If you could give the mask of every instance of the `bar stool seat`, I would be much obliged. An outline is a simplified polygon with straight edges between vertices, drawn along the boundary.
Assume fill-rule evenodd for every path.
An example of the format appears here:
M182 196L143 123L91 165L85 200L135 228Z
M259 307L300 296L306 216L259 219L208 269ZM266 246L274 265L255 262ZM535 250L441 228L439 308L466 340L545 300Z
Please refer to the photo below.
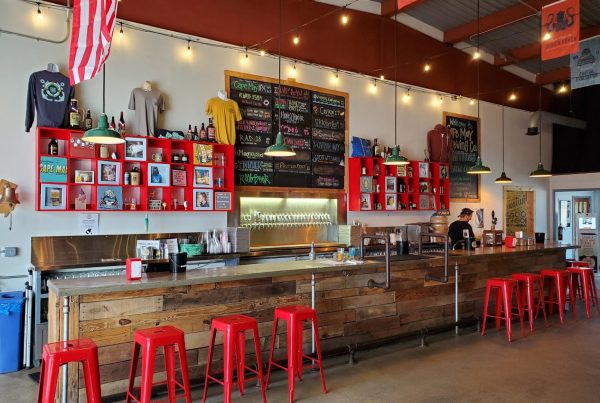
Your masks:
M512 328L511 321L514 316L518 316L520 320L521 330L522 335L524 336L524 313L522 300L519 296L519 283L516 279L502 278L494 278L486 280L486 293L484 305L484 310L482 332L482 336L485 335L486 323L487 318L492 317L496 319L496 329L499 331L501 320L504 320L507 334L508 341L512 342ZM488 314L490 294L492 290L496 291L495 315ZM515 293L518 309L518 314L512 313L512 299L513 289Z
M266 385L263 380L262 363L257 320L251 317L243 315L231 315L221 317L213 318L211 325L211 336L208 353L203 396L202 402L206 400L209 381L212 380L224 386L224 403L230 403L233 385L233 368L237 367L237 381L240 395L244 395L244 382L255 378L245 378L245 370L249 370L257 375L259 381L263 403L266 403ZM214 349L214 345L217 331L223 332L224 370L224 379L222 381L210 375L210 370ZM253 335L257 366L257 371L245 365L245 331L251 331ZM235 352L236 362L234 362L234 354Z
M533 333L535 317L537 318L540 308L542 309L545 324L547 327L547 317L543 301L543 286L542 277L540 274L530 273L517 273L511 274L511 278L517 280L519 283L519 297L523 303L523 307L527 308L529 327L530 325L530 334ZM538 288L537 294L537 303L535 303L535 287L536 283ZM534 310L534 303L535 305L535 313Z
M558 305L560 323L564 325L565 319L565 313L564 315L567 299L567 288L569 292L569 299L570 307L573 312L574 319L577 319L576 307L574 303L575 298L572 285L570 273L566 270L556 269L542 269L540 273L542 277L542 281L546 284L546 279L549 279L549 287L548 298L544 297L544 304L549 304L549 313L552 314L554 305ZM554 300L554 294L557 293L557 301Z
M323 393L327 393L323 369L316 311L306 306L284 306L275 309L271 343L266 383L268 388L272 365L282 369L288 373L288 387L289 403L292 403L294 398L295 376L302 380L303 358L310 360L313 365L317 364L319 368ZM273 355L278 322L280 320L286 321L287 327L287 368L277 363L273 359ZM303 321L311 321L313 326L315 343L317 358L312 357L304 354L302 338L303 326Z
M191 392L189 380L184 337L184 332L172 326L160 326L135 331L128 387L126 395L126 402L134 401L144 403L149 403L151 399L156 354L156 350L162 347L164 351L164 357L167 380L155 383L154 385L167 384L169 402L175 402L176 398L184 396L186 403L191 403ZM141 391L139 401L134 395L134 386L140 349L142 350ZM177 347L182 378L182 382L178 382L176 378L175 361L175 349ZM184 390L182 395L176 395L176 386Z
M100 383L97 346L92 340L85 338L61 342L49 343L43 346L43 354L40 372L37 403L51 403L55 402L56 385L59 373L59 367L65 364L73 362L81 362L83 367L87 402L92 403L102 403Z

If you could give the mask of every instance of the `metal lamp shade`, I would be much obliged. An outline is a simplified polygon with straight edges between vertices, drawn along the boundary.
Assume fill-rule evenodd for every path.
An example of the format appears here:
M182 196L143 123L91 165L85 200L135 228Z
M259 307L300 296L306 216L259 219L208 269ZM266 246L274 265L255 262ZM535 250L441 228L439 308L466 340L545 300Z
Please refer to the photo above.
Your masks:
M539 162L535 170L531 172L529 176L532 177L538 178L545 177L550 177L552 176L551 172L546 170L541 162Z
M85 132L82 140L92 143L103 144L121 144L125 142L120 133L114 130L109 128L107 114L101 114L98 121L98 127Z
M392 153L390 156L386 157L384 162L382 163L385 165L407 165L410 163L405 157L400 154L400 150L397 146L393 148Z
M487 174L491 173L491 169L488 167L483 165L481 158L478 155L475 165L472 166L468 169L466 173L469 174Z
M503 171L500 176L495 181L495 183L512 183L512 179L506 176L505 172Z
M267 148L264 153L265 156L274 157L286 157L295 156L296 153L291 147L284 144L283 136L281 132L278 132L276 138L275 144L268 147Z

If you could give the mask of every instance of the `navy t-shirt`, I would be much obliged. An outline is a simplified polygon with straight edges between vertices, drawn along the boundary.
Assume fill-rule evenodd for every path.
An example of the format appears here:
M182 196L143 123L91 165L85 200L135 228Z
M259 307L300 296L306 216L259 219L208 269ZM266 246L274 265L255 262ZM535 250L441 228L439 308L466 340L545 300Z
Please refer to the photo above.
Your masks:
M43 70L32 74L29 79L25 125L26 132L30 131L37 111L37 126L52 127L66 127L68 123L68 117L69 103L74 94L74 88L70 86L69 78L60 73Z

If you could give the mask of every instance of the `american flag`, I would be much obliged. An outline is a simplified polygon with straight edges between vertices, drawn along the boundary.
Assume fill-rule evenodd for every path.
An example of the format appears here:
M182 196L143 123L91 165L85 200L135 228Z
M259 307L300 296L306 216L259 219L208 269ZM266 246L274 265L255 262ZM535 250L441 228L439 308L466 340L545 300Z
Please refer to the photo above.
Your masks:
M73 19L69 63L69 73L71 85L93 78L100 70L109 55L112 36L115 24L118 0L75 0L73 10Z

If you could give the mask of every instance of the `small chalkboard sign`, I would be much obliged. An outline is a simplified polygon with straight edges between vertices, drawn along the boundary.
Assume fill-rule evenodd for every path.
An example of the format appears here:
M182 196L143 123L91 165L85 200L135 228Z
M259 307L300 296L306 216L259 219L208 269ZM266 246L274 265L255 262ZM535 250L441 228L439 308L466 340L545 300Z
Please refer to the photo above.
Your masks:
M453 152L450 173L450 193L451 201L456 202L480 202L480 186L479 175L466 174L466 171L475 164L479 153L480 145L479 118L444 112L443 117L444 125L448 128L452 141Z
M231 208L231 193L229 192L215 192L215 210L230 210Z

